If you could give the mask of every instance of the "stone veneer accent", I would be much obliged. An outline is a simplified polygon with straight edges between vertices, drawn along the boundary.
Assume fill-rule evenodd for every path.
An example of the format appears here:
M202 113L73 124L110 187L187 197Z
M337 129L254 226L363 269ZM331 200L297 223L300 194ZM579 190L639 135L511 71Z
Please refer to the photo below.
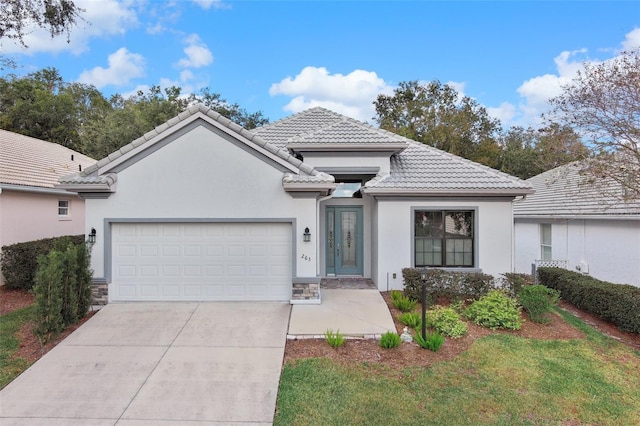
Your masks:
M320 302L320 278L299 278L293 280L292 289L292 294L291 303L294 304L297 302L307 303Z
M92 296L92 304L97 305L106 305L108 302L108 283L97 283L93 282L91 286Z

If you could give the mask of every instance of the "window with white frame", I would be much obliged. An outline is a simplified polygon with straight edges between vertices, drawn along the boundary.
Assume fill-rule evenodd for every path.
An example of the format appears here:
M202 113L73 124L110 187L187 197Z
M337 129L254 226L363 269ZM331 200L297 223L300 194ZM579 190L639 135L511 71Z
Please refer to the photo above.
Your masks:
M414 215L414 261L416 267L474 267L474 228L475 212L466 210L415 210Z
M552 228L551 224L540 224L540 236L541 260L552 260Z
M58 203L58 216L61 217L69 217L70 215L70 201L68 200L59 200Z

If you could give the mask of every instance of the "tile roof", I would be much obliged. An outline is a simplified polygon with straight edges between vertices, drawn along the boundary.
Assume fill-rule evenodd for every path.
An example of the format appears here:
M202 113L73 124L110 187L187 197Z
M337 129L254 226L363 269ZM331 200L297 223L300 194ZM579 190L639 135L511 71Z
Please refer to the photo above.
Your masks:
M32 187L53 188L59 178L66 175L91 166L96 160L58 144L41 140L4 130L0 130L0 183Z
M278 147L285 148L290 140L301 135L309 133L322 128L328 125L335 124L343 121L346 117L332 111L319 107L315 107L258 128L250 130L264 140Z
M118 177L113 173L107 173L102 174L101 169L108 172L110 165L129 153L141 147L197 114L202 114L216 122L223 127L247 140L258 148L266 151L275 158L283 161L291 167L297 169L303 176L318 177L314 179L310 179L317 183L326 182L329 178L333 183L333 177L325 174L304 163L291 154L286 148L272 144L258 136L255 132L249 131L209 108L201 104L191 106L177 116L164 123L92 165L81 172L65 176L59 180L62 186L91 185L99 186L104 185L111 186Z
M524 194L531 192L530 185L524 181L510 175L418 142L411 141L406 149L400 153L391 157L390 174L386 176L380 176L367 183L364 190L369 193L392 190L404 192L446 193L450 192L457 193L499 193L503 192Z
M615 187L612 182L600 181L595 184L584 174L584 162L574 162L548 171L527 180L534 188L536 194L528 195L524 200L517 200L514 204L514 216L519 217L573 217L577 218L587 216L610 217L631 216L640 217L640 200L631 200L622 203L619 198L610 193L606 193L603 188L611 189Z
M314 146L318 148L329 145L338 149L344 145L357 144L368 145L373 149L378 146L407 146L404 150L391 156L391 166L390 175L377 177L366 183L364 192L372 193L386 193L437 194L444 195L471 194L522 195L531 192L530 185L520 179L401 136L360 122L320 107L316 107L253 130L257 135L275 145L285 147Z

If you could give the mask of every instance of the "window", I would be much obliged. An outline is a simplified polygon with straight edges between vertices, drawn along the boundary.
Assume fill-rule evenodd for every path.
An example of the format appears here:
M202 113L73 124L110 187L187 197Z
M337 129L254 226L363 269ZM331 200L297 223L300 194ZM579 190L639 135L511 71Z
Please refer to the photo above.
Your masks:
M70 204L69 200L59 200L58 203L58 216L63 217L67 217L69 216L69 212Z
M436 267L474 267L474 211L455 211L446 210L442 211L414 211L414 251L415 267L421 267L429 266Z
M540 224L540 238L541 256L541 260L552 260L552 229L551 224Z

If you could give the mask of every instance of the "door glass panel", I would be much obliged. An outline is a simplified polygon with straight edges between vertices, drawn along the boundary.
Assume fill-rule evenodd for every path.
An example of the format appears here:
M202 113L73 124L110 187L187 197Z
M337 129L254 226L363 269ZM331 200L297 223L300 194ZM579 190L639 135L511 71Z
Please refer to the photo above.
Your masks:
M341 213L341 234L342 239L341 244L342 248L341 253L341 262L342 266L356 266L357 256L357 212L351 211Z
M335 223L334 225L335 214L333 210L329 210L331 211L327 211L327 232L328 230L327 239L327 267L332 268L335 266L335 250L334 252L335 244L335 233L334 235Z

